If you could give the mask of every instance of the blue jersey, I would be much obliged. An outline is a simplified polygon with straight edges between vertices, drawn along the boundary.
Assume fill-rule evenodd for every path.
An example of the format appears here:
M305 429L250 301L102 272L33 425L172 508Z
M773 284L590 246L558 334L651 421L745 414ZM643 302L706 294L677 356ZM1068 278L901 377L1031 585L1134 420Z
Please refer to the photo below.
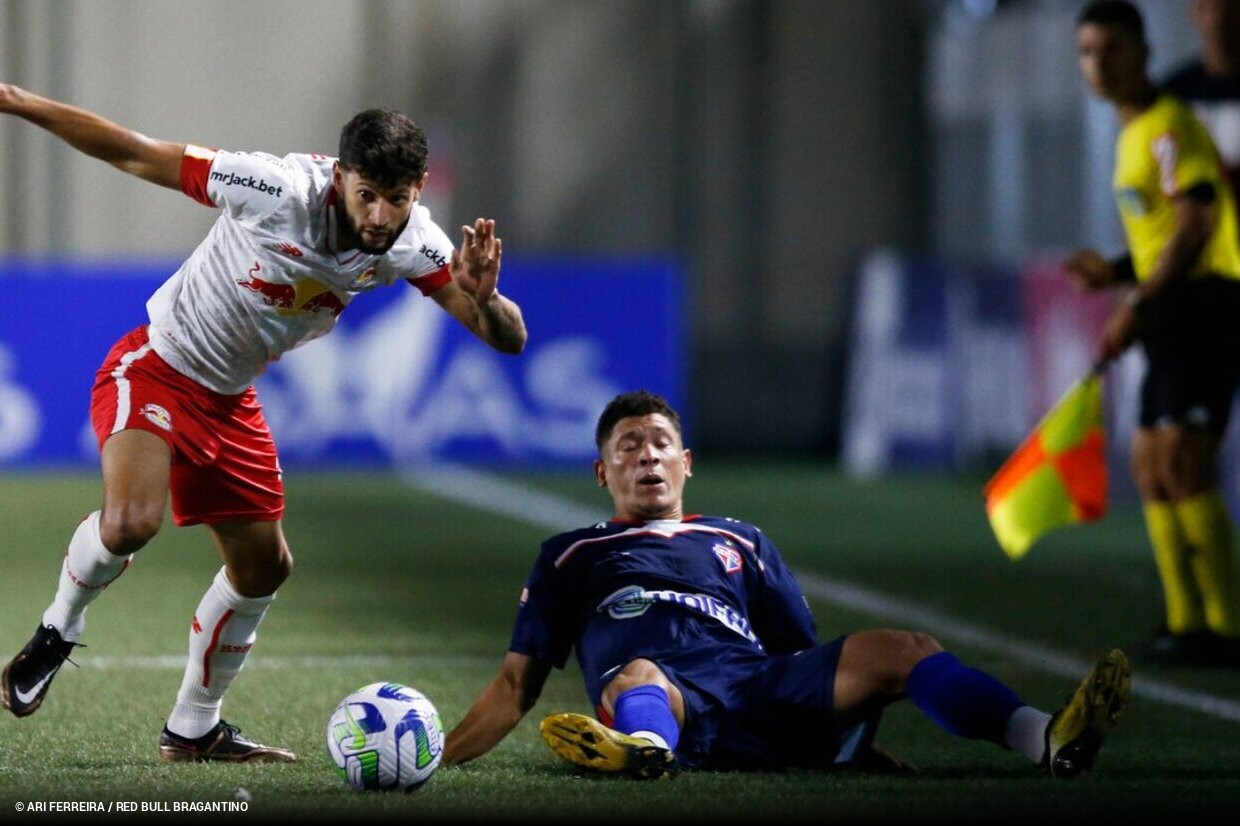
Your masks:
M757 659L803 650L817 644L815 624L805 597L775 547L757 527L734 519L691 515L682 521L608 522L554 536L545 541L522 595L509 650L563 667L574 646L591 702L598 704L602 688L618 669L637 657L675 664L675 674L693 687L725 700L729 692L729 664L750 665Z

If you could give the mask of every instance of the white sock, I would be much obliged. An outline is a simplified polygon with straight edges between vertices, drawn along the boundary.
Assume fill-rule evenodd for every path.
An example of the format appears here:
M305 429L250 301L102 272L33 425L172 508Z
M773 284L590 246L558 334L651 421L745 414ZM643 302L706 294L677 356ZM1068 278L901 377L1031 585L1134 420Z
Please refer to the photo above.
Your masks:
M78 641L84 629L84 615L87 607L108 584L122 574L132 560L132 554L123 556L111 553L103 544L99 527L101 512L96 510L80 522L69 543L64 560L56 594L52 603L43 614L42 624L54 626L66 641Z
M1029 706L1021 706L1013 712L1006 725L1003 742L1012 750L1027 756L1035 763L1040 763L1044 757L1046 746L1045 731L1053 715Z
M660 748L667 749L668 747L667 741L660 735L655 732L640 730L629 733L629 736L648 740L654 745Z
M221 568L196 609L190 628L188 661L176 703L167 721L167 728L174 733L190 739L202 736L218 723L223 696L242 667L256 636L256 630L275 594L249 599L238 593L229 580L225 569Z

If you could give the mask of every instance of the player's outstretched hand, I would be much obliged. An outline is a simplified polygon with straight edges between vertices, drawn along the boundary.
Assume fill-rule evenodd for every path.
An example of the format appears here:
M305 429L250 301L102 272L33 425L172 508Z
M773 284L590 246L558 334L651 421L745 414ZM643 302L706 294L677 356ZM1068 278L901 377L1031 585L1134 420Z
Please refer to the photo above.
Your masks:
M1113 266L1094 250L1080 250L1065 259L1061 266L1079 291L1092 291L1106 288L1115 282L1115 274Z
M454 250L451 259L451 269L454 281L480 304L488 300L496 291L502 255L502 241L495 233L495 220L478 218L473 226L462 226L463 241L459 250Z

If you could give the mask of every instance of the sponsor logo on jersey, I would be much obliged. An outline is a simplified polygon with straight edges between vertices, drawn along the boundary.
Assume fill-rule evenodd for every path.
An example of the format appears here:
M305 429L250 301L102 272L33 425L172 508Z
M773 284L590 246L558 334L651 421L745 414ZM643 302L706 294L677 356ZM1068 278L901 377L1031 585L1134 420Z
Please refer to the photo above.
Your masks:
M370 266L357 276L347 285L347 289L351 291L356 291L367 290L373 287L374 278L377 272L377 266Z
M640 586L626 586L605 598L595 610L600 613L605 612L614 619L622 620L640 616L656 603L678 605L715 620L751 642L760 645L747 619L726 602L708 594L688 594L671 590L661 590L649 591Z
M196 615L192 617L191 625L191 629L193 633L197 634L202 632L202 627L200 622Z
M259 295L264 304L277 308L284 314L289 314L327 310L334 316L338 316L346 305L325 285L312 279L306 279L295 284L282 284L270 282L257 275L263 269L257 260L250 269L245 279L236 279L237 284Z
M728 543L720 543L712 546L713 551L723 566L726 574L733 574L742 570L743 563L743 559L739 551Z
M1150 146L1160 172L1159 178L1162 191L1167 195L1174 195L1177 191L1176 171L1179 156L1178 141L1175 135L1171 133L1165 133L1155 138Z
M283 186L276 186L268 183L264 180L252 175L243 177L231 172L225 172L211 171L210 178L214 181L220 182L224 186L239 186L266 193L271 193L278 197L282 195Z
M444 255L426 245L422 245L419 252L439 267L446 266L447 261Z
M164 407L153 403L149 403L141 407L140 414L158 427L166 431L172 431L172 418L170 414Z

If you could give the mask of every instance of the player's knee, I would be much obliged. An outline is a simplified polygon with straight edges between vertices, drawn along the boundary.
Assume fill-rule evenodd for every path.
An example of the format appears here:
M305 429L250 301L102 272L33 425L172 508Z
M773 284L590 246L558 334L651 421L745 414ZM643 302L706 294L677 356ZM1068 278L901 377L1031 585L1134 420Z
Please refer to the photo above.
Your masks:
M629 689L646 685L657 685L666 691L670 688L670 684L663 672L652 661L644 659L634 659L621 668L604 689L604 695L608 700L612 700Z
M163 518L163 506L161 501L158 507L139 504L128 503L118 506L110 506L103 509L100 520L100 536L104 546L114 553L120 555L130 554L140 549L152 539L161 529Z
M241 577L245 581L246 589L251 595L258 596L273 593L285 582L292 573L293 565L292 553L284 545L278 553L256 559L252 565L247 566Z
M891 695L899 695L904 693L908 676L920 661L944 650L941 644L932 636L923 632L907 631L891 631L888 652L888 668L884 669L888 678L882 681L884 692Z
M944 650L941 644L932 636L923 632L909 631L891 632L897 636L894 648L897 654L893 658L894 671L898 676L899 691L903 691L904 680L917 664L928 657Z
M943 647L935 637L922 632L907 632L910 638L909 643L914 664L929 656L944 651Z
M1130 463L1130 470L1134 483L1141 498L1146 501L1154 500L1160 498L1161 487L1158 476L1152 463L1144 457L1133 457Z
M294 566L294 561L290 550L286 546L279 557L275 562L272 569L272 576L277 582L277 586L285 581L291 576Z

